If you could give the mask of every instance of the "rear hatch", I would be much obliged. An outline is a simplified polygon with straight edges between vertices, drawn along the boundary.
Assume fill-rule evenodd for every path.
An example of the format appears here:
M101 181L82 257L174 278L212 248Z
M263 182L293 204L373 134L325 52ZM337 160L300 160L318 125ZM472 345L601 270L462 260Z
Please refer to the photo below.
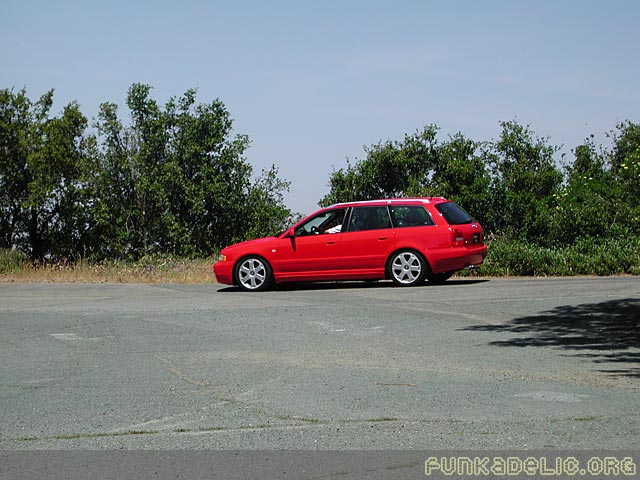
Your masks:
M452 247L474 247L484 245L483 230L479 223L475 221L473 217L462 208L453 202L444 202L434 206L450 226L451 238Z

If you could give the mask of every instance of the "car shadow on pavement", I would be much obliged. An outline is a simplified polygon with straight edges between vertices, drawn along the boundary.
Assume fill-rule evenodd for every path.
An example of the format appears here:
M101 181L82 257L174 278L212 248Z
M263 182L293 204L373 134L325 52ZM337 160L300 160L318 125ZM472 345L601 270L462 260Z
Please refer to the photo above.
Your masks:
M517 318L503 325L475 325L461 329L467 331L507 332L518 334L513 339L490 341L489 345L504 347L550 347L574 352L569 355L590 359L597 364L606 364L606 368L599 371L613 375L640 378L640 298L629 298L606 301L606 302L573 306L560 306L537 315Z
M365 289L404 288L402 287L395 287L391 281L383 280L378 281L348 281L326 282L306 282L284 283L273 286L270 291L298 291L321 290ZM470 285L488 282L488 279L452 279L440 284L434 285L427 282L423 285L412 287L411 288L442 287L453 286ZM226 287L217 291L221 293L232 292L242 292L238 287Z

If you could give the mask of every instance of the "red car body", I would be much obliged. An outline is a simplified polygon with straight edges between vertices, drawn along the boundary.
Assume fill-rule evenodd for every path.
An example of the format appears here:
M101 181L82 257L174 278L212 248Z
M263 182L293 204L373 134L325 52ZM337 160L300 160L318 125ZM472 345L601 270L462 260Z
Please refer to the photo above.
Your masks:
M412 286L428 280L435 283L446 280L456 271L480 265L486 256L487 250L481 225L454 203L439 197L380 200L337 204L317 211L278 236L253 240L229 246L223 249L213 268L218 283L238 286L244 290L262 290L274 283L305 281L371 280L390 278L398 285Z

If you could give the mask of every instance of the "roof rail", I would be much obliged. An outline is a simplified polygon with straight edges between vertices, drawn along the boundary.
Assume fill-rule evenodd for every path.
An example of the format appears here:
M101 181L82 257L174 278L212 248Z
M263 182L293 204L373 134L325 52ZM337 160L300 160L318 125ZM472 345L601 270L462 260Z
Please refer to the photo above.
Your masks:
M434 200L447 200L443 197L401 197L403 198L380 199L359 201L343 202L334 204L327 208L347 206L351 206L355 204L364 204L383 203L390 204L408 202L408 201L415 202L419 202L427 204L431 203Z

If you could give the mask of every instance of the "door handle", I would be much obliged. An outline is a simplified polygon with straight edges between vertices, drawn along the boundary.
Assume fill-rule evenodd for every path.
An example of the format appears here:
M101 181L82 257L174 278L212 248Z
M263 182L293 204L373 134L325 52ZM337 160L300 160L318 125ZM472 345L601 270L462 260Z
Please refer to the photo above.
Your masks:
M333 245L337 242L333 241L329 241L325 244L329 245Z
M378 240L380 241L384 241L388 239L388 237L379 237Z

